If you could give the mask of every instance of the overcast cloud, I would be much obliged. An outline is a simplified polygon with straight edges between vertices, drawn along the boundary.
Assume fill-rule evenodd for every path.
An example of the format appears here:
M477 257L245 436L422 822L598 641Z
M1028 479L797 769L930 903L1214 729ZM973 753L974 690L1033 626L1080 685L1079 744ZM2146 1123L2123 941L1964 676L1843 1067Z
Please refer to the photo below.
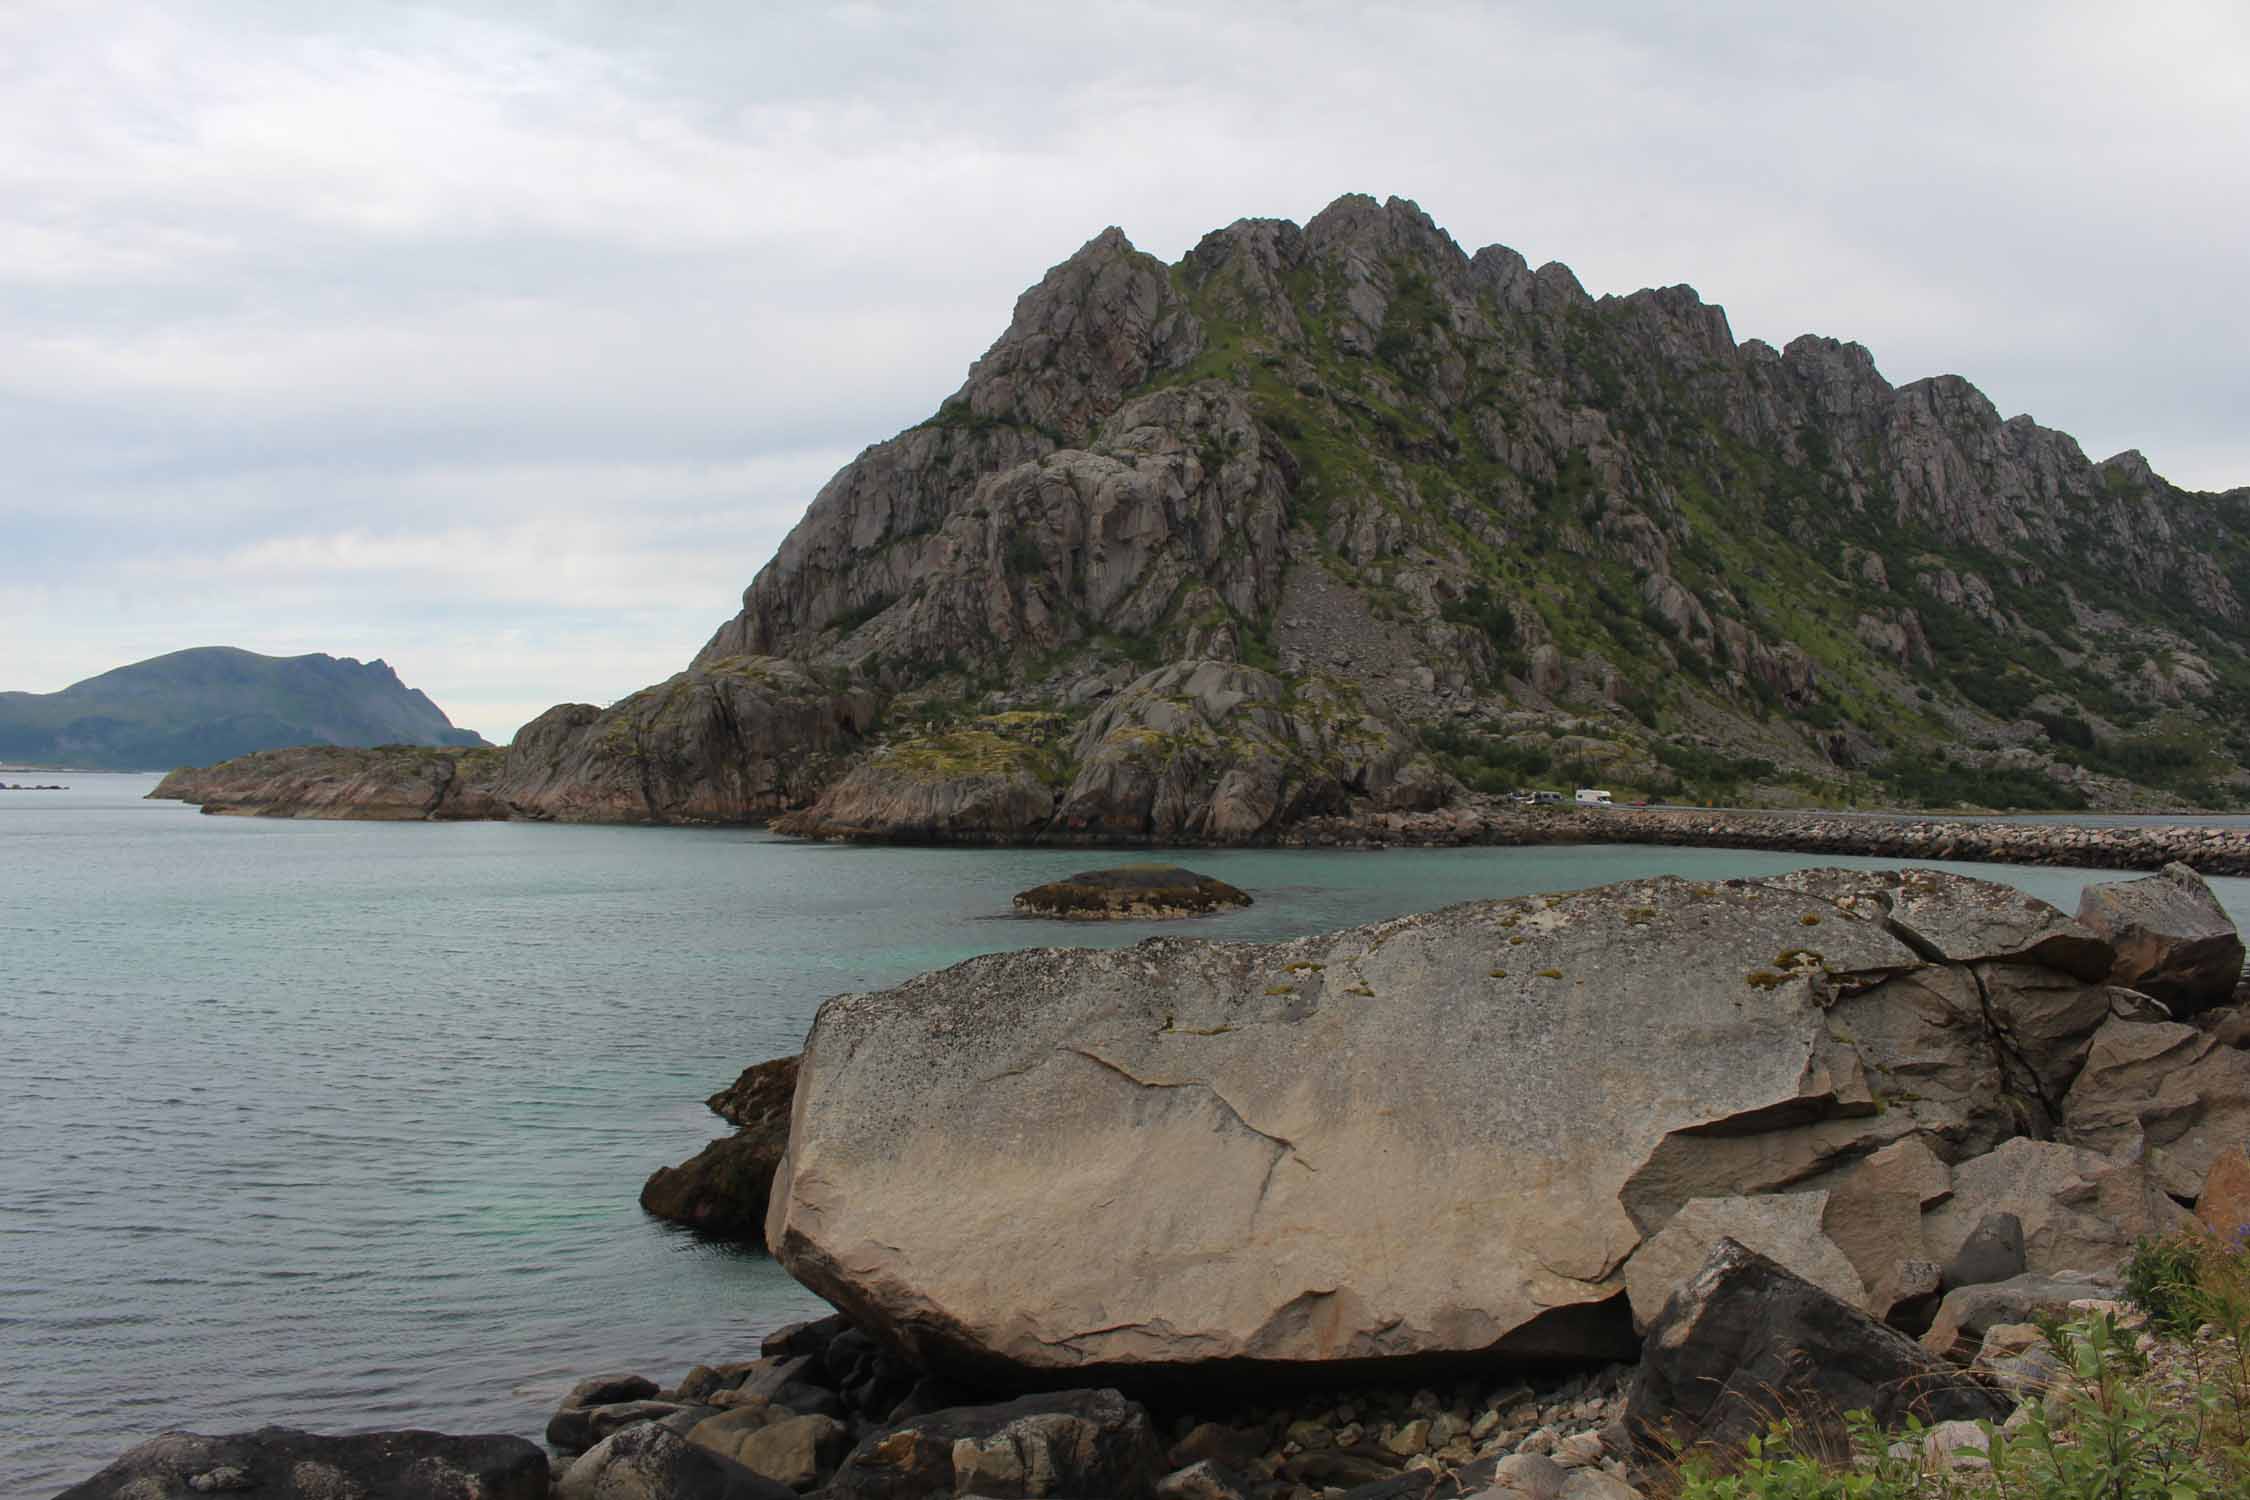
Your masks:
M1005 324L1015 295L1108 223L1167 260L1238 216L1309 217L1342 191L1413 197L1468 249L1496 241L1570 265L1595 294L1684 281L1726 307L1738 338L1824 333L1864 342L1894 382L1951 371L2104 454L2135 446L2176 483L2219 490L2250 480L2250 10L2230 0L2122 5L1316 4L967 5L10 3L0 30L0 688L50 691L110 666L194 644L386 658L460 722L499 740L553 701L608 701L684 667L828 475L861 447L925 417Z

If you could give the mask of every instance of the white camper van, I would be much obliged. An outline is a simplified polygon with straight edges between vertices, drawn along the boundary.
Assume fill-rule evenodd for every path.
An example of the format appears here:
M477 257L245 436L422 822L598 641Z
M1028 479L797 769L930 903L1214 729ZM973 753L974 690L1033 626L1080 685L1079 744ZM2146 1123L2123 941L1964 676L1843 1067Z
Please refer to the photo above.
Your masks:
M1602 789L1578 788L1575 795L1576 805L1583 807L1610 807L1614 805L1610 791Z

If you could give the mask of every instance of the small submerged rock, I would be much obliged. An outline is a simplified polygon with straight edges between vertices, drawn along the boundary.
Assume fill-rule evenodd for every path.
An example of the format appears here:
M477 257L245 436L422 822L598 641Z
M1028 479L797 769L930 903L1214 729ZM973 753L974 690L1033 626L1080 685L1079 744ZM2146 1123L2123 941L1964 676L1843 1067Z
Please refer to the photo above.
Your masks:
M1200 915L1252 905L1250 895L1219 880L1175 865L1137 864L1084 872L1019 893L1012 902L1018 911L1030 915L1090 920L1161 919Z

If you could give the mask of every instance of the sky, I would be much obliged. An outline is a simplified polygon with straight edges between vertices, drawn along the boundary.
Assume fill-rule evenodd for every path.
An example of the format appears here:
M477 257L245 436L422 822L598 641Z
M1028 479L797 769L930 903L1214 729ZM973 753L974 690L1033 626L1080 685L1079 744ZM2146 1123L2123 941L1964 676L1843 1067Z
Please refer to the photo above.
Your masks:
M1950 371L2104 455L2132 446L2186 488L2250 485L2250 15L2236 0L1823 7L1795 3L1057 4L450 3L6 1L0 19L0 689L48 691L119 664L198 644L386 659L460 723L499 741L555 701L608 702L685 667L829 475L862 448L928 416L1005 326L1016 295L1108 224L1167 261L1240 216L1307 218L1345 191L1411 197L1468 250L1493 242L1570 265L1593 294L1686 282L1725 307L1738 340L1821 333L1863 342L1895 383Z

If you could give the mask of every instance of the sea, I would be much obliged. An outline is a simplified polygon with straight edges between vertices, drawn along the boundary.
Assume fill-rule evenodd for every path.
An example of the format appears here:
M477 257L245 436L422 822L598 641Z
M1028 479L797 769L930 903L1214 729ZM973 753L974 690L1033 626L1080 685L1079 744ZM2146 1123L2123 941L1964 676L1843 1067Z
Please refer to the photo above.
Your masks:
M536 1436L566 1388L588 1373L637 1370L668 1384L695 1363L752 1357L766 1330L825 1310L763 1255L709 1242L642 1214L635 1198L650 1170L684 1159L726 1128L701 1102L748 1064L796 1051L820 1002L1000 949L1135 943L1151 929L1022 919L1009 911L1014 891L1113 859L1083 850L948 850L812 845L739 829L325 822L214 817L147 797L155 776L39 772L0 779L65 783L67 791L0 791L0 1497L52 1494L162 1430L231 1431L273 1423L325 1431L415 1426ZM1851 861L1748 852L1605 845L1406 852L1199 850L1174 856L1254 894L1252 908L1165 928L1225 941L1283 938L1473 899L1567 889L1664 872L1712 879ZM1958 865L2071 907L2089 871ZM2250 880L2213 884L2238 921L2250 920Z

